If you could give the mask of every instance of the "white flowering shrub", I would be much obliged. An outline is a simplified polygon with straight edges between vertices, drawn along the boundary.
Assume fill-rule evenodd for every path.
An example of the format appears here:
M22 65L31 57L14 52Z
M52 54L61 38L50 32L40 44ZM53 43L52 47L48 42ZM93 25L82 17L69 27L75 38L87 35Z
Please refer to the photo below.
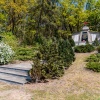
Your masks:
M2 42L0 42L0 64L5 64L9 62L14 54L14 52L9 45L6 44Z

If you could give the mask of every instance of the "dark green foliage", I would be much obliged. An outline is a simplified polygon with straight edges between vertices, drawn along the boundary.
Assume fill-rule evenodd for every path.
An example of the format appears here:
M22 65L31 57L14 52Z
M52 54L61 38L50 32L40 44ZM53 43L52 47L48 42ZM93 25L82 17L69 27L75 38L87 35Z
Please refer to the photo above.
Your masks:
M40 73L38 77L39 77L38 80L49 78L56 78L61 77L64 73L64 69L69 67L71 63L75 60L74 55L74 53L69 42L67 41L69 40L64 40L62 39L58 41L54 38L53 38L51 42L51 39L48 43L47 41L42 44L40 48L38 53L37 54L35 58L35 60L33 60L34 65L33 66L31 72L30 70L31 74L30 74L33 79L36 80L37 80L36 77L34 77L35 72L34 74L33 72L38 69L38 66L39 66L40 69L39 70ZM39 61L38 64L35 62ZM37 76L38 72L36 72L36 74Z
M92 45L88 44L87 45L83 45L77 46L73 49L75 49L75 52L79 53L83 53L90 52L94 51L95 49Z
M93 44L95 46L99 46L100 44L97 38L96 38Z
M75 46L75 43L73 39L71 38L69 38L69 41L72 47Z
M39 80L42 78L56 78L62 76L64 73L64 66L62 64L60 56L58 54L58 50L57 45L59 44L53 43L49 45L45 44L43 44L40 49L40 52L36 55L36 59L32 62L34 63L32 70L34 71L30 71L33 73L31 73L31 77L35 80ZM36 73L35 69L36 71L39 67L40 68L39 71L41 74L38 74L38 70ZM32 76L35 75L33 74L38 75L37 77ZM39 61L38 64L38 66L36 62ZM38 77L38 79L36 78Z
M39 59L34 59L34 65L33 63L32 68L29 72L30 77L31 76L33 82L37 82L42 78L44 77L42 77L43 63L41 63Z
M86 68L87 68L96 72L100 72L100 54L92 54L89 58L88 57L86 61L88 62L86 66Z
M26 34L22 37L24 37L22 41L24 44L31 45L35 44L35 36L36 32L33 30L30 31L25 33Z
M20 60L26 61L27 60L32 60L34 56L35 52L34 48L30 47L24 47L26 48L22 47L19 47L18 49L17 47L15 59Z
M68 40L63 40L62 38L59 42L59 46L58 44L59 49L57 50L59 50L59 54L62 58L64 62L64 66L66 67L70 67L69 66L72 62L73 61L75 60L74 55L73 49L72 48ZM66 62L67 62L67 63L66 64Z
M97 48L98 52L99 54L100 52L100 46Z
M42 43L45 41L45 37L44 39L43 35L39 34L38 35L29 33L26 35L25 36L23 43L29 45L44 44Z
M87 63L87 68L96 72L100 72L100 62L91 62Z
M93 46L89 44L85 45L87 52L91 52L95 50L94 46Z
M42 36L44 35L39 34L41 35L36 35L34 41L39 44L43 44L46 40L45 41L45 37Z
M85 60L88 62L100 62L100 54L93 54Z
M29 35L30 31L34 30L36 31L36 35L40 36L39 35L41 34L46 37L51 36L55 36L57 31L59 30L59 26L61 29L62 25L61 27L60 15L61 17L60 13L60 9L55 5L52 5L51 1L46 0L42 0L40 3L40 0L37 0L34 5L35 6L30 6L28 10L28 16L29 14L26 25L27 27L27 31L26 31ZM37 38L39 39L38 36Z
M0 36L0 40L1 42L3 37L1 36Z

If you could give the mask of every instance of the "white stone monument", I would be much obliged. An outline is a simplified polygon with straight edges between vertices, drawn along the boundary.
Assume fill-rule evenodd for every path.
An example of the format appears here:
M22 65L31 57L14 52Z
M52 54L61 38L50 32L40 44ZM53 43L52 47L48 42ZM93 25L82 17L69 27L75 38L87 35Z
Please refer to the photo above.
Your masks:
M75 45L85 45L87 41L90 45L91 44L95 41L96 37L100 42L100 33L98 32L94 32L90 31L88 26L85 26L83 27L81 32L76 33L75 32L72 36L73 41L74 39Z

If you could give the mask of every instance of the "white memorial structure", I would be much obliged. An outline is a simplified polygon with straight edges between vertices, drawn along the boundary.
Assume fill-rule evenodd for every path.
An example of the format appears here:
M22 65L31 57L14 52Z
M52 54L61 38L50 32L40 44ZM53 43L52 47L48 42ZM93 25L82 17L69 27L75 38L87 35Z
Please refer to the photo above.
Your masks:
M100 42L100 33L98 32L94 32L90 31L88 26L84 26L82 29L82 31L78 33L76 33L72 35L72 39L74 40L76 46L77 45L85 45L87 41L90 45L91 44L95 41L96 37Z

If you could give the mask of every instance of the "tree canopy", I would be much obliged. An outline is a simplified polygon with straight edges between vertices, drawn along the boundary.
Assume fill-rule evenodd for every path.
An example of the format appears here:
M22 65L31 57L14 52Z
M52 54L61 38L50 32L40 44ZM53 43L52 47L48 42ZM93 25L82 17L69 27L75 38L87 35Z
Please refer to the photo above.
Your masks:
M29 44L32 44L35 37L42 35L46 37L50 37L54 36L58 38L61 37L67 37L74 33L75 32L80 31L82 26L84 25L84 22L87 22L91 29L91 30L95 31L99 31L100 29L100 19L99 14L100 16L100 9L99 11L100 5L100 0L50 0L52 1L48 0L0 0L0 32L9 31L10 31L19 38L23 41L25 40L25 42L29 41ZM30 39L31 38L33 39Z

